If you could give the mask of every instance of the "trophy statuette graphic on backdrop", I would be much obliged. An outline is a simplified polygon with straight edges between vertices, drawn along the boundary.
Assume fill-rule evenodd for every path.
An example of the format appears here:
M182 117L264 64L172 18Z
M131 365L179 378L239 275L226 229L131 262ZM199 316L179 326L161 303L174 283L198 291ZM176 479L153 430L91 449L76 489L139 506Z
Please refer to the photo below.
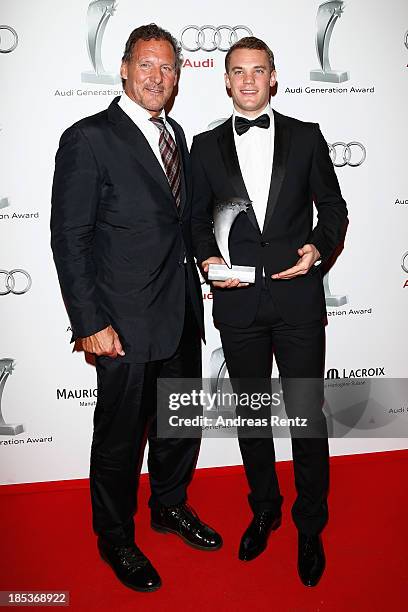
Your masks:
M12 424L6 423L2 414L1 403L2 405L2 397L5 385L8 378L12 373L14 369L15 365L15 360L8 358L0 359L0 435L16 435L24 432L24 428L22 424Z
M115 84L121 81L119 74L107 72L103 65L101 52L102 42L107 23L116 10L117 5L116 0L94 0L88 5L87 18L87 25L88 29L87 36L87 47L89 56L94 70L82 72L81 77L82 82L98 84Z
M321 68L310 71L310 80L317 81L339 83L349 80L349 73L345 71L332 70L329 59L329 51L330 41L335 24L338 19L344 11L344 2L340 0L333 0L321 4L318 9L316 21L316 50Z
M229 252L229 237L231 228L238 216L242 213L247 213L251 205L251 201L241 198L234 197L225 201L216 203L214 207L214 212L213 216L214 222L214 233L216 241L222 257L225 261L225 265L209 264L208 279L212 281L224 281L233 278L237 278L244 283L255 283L255 267L236 265L231 264L231 260Z
M347 295L343 294L337 294L339 295L332 294L330 289L329 282L329 272L327 272L323 278L323 283L325 299L325 302L328 307L339 307L344 305L348 303L348 299Z

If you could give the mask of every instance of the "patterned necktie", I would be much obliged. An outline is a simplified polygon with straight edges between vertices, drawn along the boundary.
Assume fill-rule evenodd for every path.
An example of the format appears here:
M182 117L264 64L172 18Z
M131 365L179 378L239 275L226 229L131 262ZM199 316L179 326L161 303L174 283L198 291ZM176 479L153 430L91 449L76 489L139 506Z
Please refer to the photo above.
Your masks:
M178 207L180 204L181 182L181 167L180 158L177 146L173 138L164 123L163 119L152 117L150 119L160 131L159 144L159 148L165 171L169 184L177 205Z

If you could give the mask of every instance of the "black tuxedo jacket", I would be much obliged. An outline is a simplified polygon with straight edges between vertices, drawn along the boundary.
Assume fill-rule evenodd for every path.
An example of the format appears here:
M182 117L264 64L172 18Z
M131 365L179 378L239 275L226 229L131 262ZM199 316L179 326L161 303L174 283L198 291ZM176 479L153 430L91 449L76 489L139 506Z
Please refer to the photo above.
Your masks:
M203 310L200 284L192 253L191 230L191 171L188 150L182 129L173 119L167 118L174 130L182 162L182 180L181 203L178 209L163 170L143 134L117 104L117 97L105 111L81 120L66 130L62 136L57 154L52 194L51 243L63 295L75 338L89 336L111 324L121 339L126 355L122 360L142 362L167 358L176 350L183 329L185 302L185 256L187 260L188 286L195 313L203 335Z
M302 122L274 111L275 131L273 166L264 227L260 229L253 211L239 216L234 223L230 235L230 255L233 264L256 266L256 283L246 288L214 289L213 312L215 322L241 327L248 327L254 319L257 311L262 283L262 269L265 269L266 278L275 306L283 320L292 325L320 319L326 314L320 266L313 266L307 274L290 280L272 280L271 275L293 266L299 258L297 250L306 243L313 243L319 251L323 260L329 257L340 241L347 217L346 205L342 197L327 145L317 124ZM195 254L199 263L211 256L219 255L212 228L212 211L215 203L235 196L249 199L240 168L234 141L232 118L211 131L204 132L194 138L191 153L193 172L193 207L192 226ZM313 201L317 207L318 221L313 230Z

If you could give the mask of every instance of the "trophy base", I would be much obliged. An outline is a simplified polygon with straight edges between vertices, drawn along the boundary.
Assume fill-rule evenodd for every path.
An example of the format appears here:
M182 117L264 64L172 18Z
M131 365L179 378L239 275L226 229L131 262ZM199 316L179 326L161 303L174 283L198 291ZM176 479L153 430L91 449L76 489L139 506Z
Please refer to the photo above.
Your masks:
M112 85L120 83L121 79L120 75L112 73L103 73L97 74L92 71L85 71L87 72L82 72L81 77L81 81L86 83L101 84L105 84Z
M0 427L0 435L17 435L24 432L24 426L21 424L1 424Z
M339 307L344 305L348 303L348 297L345 295L330 295L325 297L325 301L327 306L332 307Z
M208 279L212 281L224 281L233 278L237 278L244 283L255 283L255 267L234 265L230 269L227 265L209 264Z
M327 82L334 83L340 83L349 80L349 71L332 71L314 70L310 71L310 80L315 81Z

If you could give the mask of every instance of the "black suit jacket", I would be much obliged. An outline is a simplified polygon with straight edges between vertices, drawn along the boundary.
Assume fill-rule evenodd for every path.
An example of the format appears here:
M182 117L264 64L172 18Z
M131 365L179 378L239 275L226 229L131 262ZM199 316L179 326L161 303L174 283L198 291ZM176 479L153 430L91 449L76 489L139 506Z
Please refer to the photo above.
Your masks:
M200 285L192 253L190 224L191 218L191 173L189 156L182 128L172 119L168 119L175 133L183 168L181 203L178 210L163 170L143 134L117 103L117 97L106 110L81 120L66 130L62 136L57 154L52 194L51 243L63 295L75 338L88 336L111 324L121 339L126 355L122 360L142 362L166 358L176 350L183 329L185 302L185 255L187 264L189 291L198 322L203 334L203 311Z
M281 317L290 325L321 319L326 313L320 266L313 266L307 274L290 280L272 280L271 275L293 266L299 258L297 250L306 243L312 243L318 248L323 260L329 257L340 241L347 217L347 211L329 155L328 147L317 124L302 122L274 111L275 131L273 166L264 227L260 230L254 212L240 215L232 227L230 238L230 251L232 264L256 266L256 283L246 288L214 289L213 312L215 321L240 327L247 327L253 322L257 311L262 283L262 269L265 269L266 279L275 305ZM193 172L193 209L192 226L195 251L199 263L211 256L219 255L212 228L212 210L215 202L234 197L249 198L240 169L234 141L232 118L212 130L194 137L191 153ZM318 222L313 230L313 201L318 212Z

